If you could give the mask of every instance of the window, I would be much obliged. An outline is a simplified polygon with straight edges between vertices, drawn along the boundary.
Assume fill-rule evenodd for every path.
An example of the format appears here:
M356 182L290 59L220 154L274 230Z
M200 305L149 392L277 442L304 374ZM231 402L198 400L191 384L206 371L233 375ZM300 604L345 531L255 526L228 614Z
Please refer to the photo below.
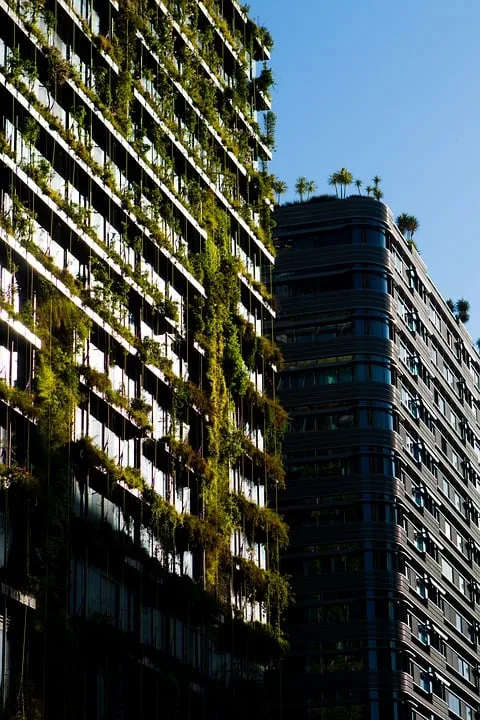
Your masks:
M418 276L414 267L413 266L409 266L407 272L409 287L413 289L418 289L419 282L418 277Z
M448 579L449 581L453 583L453 568L442 556L441 561L441 569L442 575Z
M427 645L431 644L430 643L430 634L429 629L426 625L422 624L420 624L418 628L418 638L422 644Z
M461 536L457 531L456 540L456 545L458 550L463 554L464 554L465 546L465 542L463 536Z
M403 318L411 332L414 333L418 330L419 322L418 315L416 311L411 311L406 314L404 318Z
M420 672L420 687L427 693L431 694L432 690L432 681L431 677L428 673L424 672Z
M330 431L353 427L374 427L394 430L394 421L392 409L385 403L377 403L377 407L359 402L356 407L345 407L337 412L313 412L325 409L321 404L307 407L308 414L292 414L292 420L290 428L291 432ZM342 406L338 403L329 403L330 406Z
M426 467L433 476L436 477L438 472L437 468L436 459L424 448L423 452L423 456L422 458L424 467Z
M352 240L354 244L367 244L383 248L387 247L386 235L384 230L380 228L367 228L363 227L354 227L352 230ZM335 244L338 244L338 236L342 237L342 231L337 231L334 236L335 240Z
M427 585L424 579L419 577L417 577L416 582L416 590L419 596L425 599L429 596L428 595Z
M447 701L449 709L459 716L460 716L460 699L448 689L447 694Z
M425 325L421 320L417 318L416 323L416 329L424 343L428 345L429 338L429 334Z
M421 444L417 441L406 431L405 438L405 447L407 451L413 458L417 463L421 463L421 453L422 449Z
M412 487L412 496L415 503L418 507L424 507L425 502L424 501L424 494L423 490L418 487Z
M480 515L478 508L474 503L470 501L469 506L469 510L470 518L471 522L475 524L478 528L479 527L479 523Z
M442 474L439 481L439 488L443 494L445 494L448 498L449 496L450 486L448 482L445 477Z
M413 396L402 384L401 391L401 400L402 404L406 407L411 415L415 418L419 418L420 414L420 399Z
M421 552L425 552L426 550L426 539L425 535L421 532L417 532L415 535L415 544L417 549Z
M475 385L478 389L480 386L480 374L473 368L472 367L472 372Z
M436 405L442 414L445 415L446 410L446 406L444 398L443 398L437 390L435 390L434 393L434 401Z
M454 504L456 509L463 515L463 505L461 496L455 491L454 492Z
M74 0L73 4L75 11L83 17L86 18L90 12L91 8L91 0Z
M467 619L458 612L446 600L444 603L444 610L446 619L455 626L456 630L466 638L470 642L474 642L474 629Z
M443 531L447 538L451 540L451 527L450 523L446 520L444 522L444 526Z
M411 396L402 384L401 389L401 401L404 406L408 408L409 402L411 398Z
M458 454L454 451L452 449L451 456L451 462L454 468L458 470L460 466L460 463Z
M441 320L440 316L435 307L431 304L429 308L429 315L430 319L438 331L441 331Z
M397 312L398 316L405 320L407 315L409 311L409 309L406 305L401 296L397 296Z
M459 656L457 658L457 670L463 677L469 681L471 680L471 667L469 663L465 660Z
M401 256L396 252L395 251L394 257L395 263L395 267L397 271L400 275L402 275L403 269L403 261Z
M98 570L90 566L88 573L88 582L87 605L89 615L101 614L110 617L114 622L118 622L118 614L119 586Z
M458 384L458 393L460 398L473 410L473 396L470 390L466 386L465 381L461 380Z
M409 352L406 346L401 342L400 343L400 359L404 364L408 365Z
M454 387L455 381L455 377L451 369L445 361L444 360L442 372L444 377L448 384L452 387Z
M458 588L462 594L469 598L470 594L468 589L468 585L467 581L463 576L459 574L458 577Z
M419 372L421 365L419 358L417 355L410 355L408 359L408 363L407 363L410 373L414 376L420 375L419 374Z
M458 419L455 413L450 409L448 411L448 420L451 426L456 430L458 426Z
M475 436L474 443L474 450L478 460L480 461L480 442Z
M298 297L309 295L317 295L324 292L361 288L366 288L387 294L389 285L387 271L379 270L377 265L369 265L364 263L356 265L353 269L341 270L337 272L317 273L312 276L310 271L306 277L297 275L287 284L277 284L277 294L285 296Z

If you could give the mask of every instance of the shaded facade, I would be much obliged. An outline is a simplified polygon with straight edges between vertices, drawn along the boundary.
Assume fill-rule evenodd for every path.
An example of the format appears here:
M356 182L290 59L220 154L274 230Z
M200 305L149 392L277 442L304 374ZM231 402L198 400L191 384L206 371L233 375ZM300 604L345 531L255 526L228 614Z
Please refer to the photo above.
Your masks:
M267 501L268 484L281 480L281 468L275 457L276 431L269 420L280 412L274 400L274 348L263 336L264 323L273 317L268 290L259 280L273 261L270 232L271 178L267 171L271 142L269 34L255 25L235 0L196 2L189 0L1 0L0 7L0 363L1 528L0 711L10 718L242 718L246 709L268 718L278 704L278 690L270 682L280 651L279 618L288 590L277 570L278 544L285 540L285 527Z
M478 717L478 599L480 516L479 454L480 450L479 399L480 358L465 328L453 315L432 282L415 248L401 235L387 206L370 198L354 197L343 200L291 204L276 211L278 253L274 281L279 308L276 336L285 358L280 397L291 419L284 446L288 483L281 504L291 531L291 545L283 557L283 570L291 575L297 604L289 612L288 629L292 649L285 668L285 709L286 717L415 720Z

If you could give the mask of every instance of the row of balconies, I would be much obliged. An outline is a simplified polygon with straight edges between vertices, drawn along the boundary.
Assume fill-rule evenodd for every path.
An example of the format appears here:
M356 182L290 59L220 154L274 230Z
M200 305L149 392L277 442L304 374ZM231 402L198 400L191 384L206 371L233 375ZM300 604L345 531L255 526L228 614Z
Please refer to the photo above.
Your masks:
M83 77L84 82L89 87L91 83L90 70L89 66L83 64L79 57L78 59L77 65ZM66 60L67 58L67 47L62 41L59 36L54 33L54 36L50 39L58 48ZM232 153L228 151L222 144L219 149L220 153L220 157L225 158L225 151L228 157L238 165L238 161ZM104 59L112 70L118 75L118 68L109 55L104 54ZM191 105L195 112L198 112L187 93L185 93ZM83 33L84 29L80 24L77 30ZM69 58L69 60L75 67L75 62L73 58ZM53 32L47 28L43 28L44 33L48 30L51 34ZM89 42L91 42L93 38L88 38ZM245 169L241 174L245 175ZM208 121L205 120L210 128ZM199 117L204 117L199 114Z
M124 145L124 149L130 153L132 153L132 149L130 145L123 140L111 127L110 130L115 137L116 141ZM91 106L90 100L83 93L80 89L72 85L75 90L80 96L87 106ZM237 215L237 220L243 228L247 233L251 234L251 231L241 218ZM136 155L136 160L141 164L145 165L145 167L141 167L143 171L147 171L148 175L148 168L143 160ZM177 142L177 147L182 154L184 154L184 150ZM231 212L235 213L232 207L227 203L228 208ZM215 189L218 194L218 190L212 186L209 180L208 181L209 185L208 186ZM108 128L109 123L104 118L103 121ZM199 168L194 167L195 172L198 172ZM59 110L60 114L64 114L63 110ZM254 240L257 242L259 241L253 235ZM172 141L176 142L173 137L172 135ZM160 118L155 117L156 121ZM153 176L150 170L150 174L153 178ZM222 195L221 199L225 200ZM55 110L55 103L53 108ZM144 100L138 100L142 102ZM183 212L183 206L182 209Z
M67 186L61 176L56 174L52 171L51 183L50 184L55 190L63 195L68 190L69 197L72 202L76 199L78 204L86 202L85 211L91 218L91 222L98 220L99 229L97 233L101 241L107 234L109 244L112 243L121 246L120 238L118 233L101 214L94 211L88 211L88 202L86 197L82 198L72 185ZM26 147L21 141L21 136L7 120L7 138L9 138L12 148L16 147L17 157L20 161L21 158L29 155L29 150L25 154ZM247 262L247 268L254 270L256 281L260 276L260 270L258 266L252 266L246 254L235 244L238 253L241 253ZM267 308L272 313L271 309L259 293L247 284L246 286L253 295L256 302ZM132 263L134 255L133 250L124 245L121 247L123 256L126 252L125 262ZM99 251L102 257L107 262L109 262L108 257L103 251ZM143 206L150 204L144 198ZM242 275L241 281L248 282ZM105 188L112 199L109 189ZM117 200L117 208L121 202ZM132 280L127 277L127 282ZM34 181L26 181L29 184ZM110 230L106 229L109 225ZM191 276L188 280L192 281ZM84 168L86 172L88 168Z

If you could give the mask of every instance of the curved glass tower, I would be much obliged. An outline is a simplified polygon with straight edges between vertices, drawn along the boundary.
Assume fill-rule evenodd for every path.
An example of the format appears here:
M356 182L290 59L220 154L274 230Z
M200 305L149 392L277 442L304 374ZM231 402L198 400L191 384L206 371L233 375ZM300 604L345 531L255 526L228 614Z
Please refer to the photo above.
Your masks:
M290 415L289 428L284 444L288 481L282 506L291 529L291 545L283 560L283 570L291 575L297 602L287 618L292 650L285 671L285 711L288 717L415 720L458 717L473 720L478 702L476 669L478 661L476 618L480 496L478 492L478 406L479 356L461 322L456 319L432 283L415 248L399 233L388 206L369 198L355 197L343 200L301 203L279 208L276 212L278 257L274 284L280 307L276 333L285 358L280 397Z

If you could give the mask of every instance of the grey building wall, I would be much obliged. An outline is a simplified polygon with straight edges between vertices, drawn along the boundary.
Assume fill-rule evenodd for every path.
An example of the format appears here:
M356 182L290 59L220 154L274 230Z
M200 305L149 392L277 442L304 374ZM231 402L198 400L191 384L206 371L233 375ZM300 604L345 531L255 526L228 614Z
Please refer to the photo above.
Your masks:
M279 395L291 418L284 445L288 486L281 503L291 530L291 544L283 559L283 571L291 573L296 602L287 619L292 651L285 667L285 700L287 717L316 718L474 719L478 705L478 610L479 546L480 358L463 324L457 321L436 289L418 253L399 232L388 206L368 198L355 197L342 200L293 204L276 209L278 257L275 272L275 290L279 305L276 335L285 359Z

